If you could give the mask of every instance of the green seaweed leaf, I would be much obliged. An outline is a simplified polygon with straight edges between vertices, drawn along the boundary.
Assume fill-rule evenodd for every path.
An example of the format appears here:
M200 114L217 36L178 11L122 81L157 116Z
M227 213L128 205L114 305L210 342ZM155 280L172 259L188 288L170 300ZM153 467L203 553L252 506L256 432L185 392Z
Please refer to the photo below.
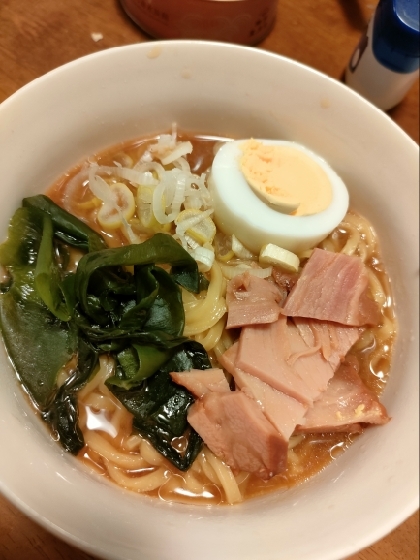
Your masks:
M127 390L139 385L142 381L155 373L162 365L166 363L173 353L170 349L159 349L157 346L131 343L133 344L116 354L117 364L117 370L116 375L109 378L107 383Z
M84 444L83 436L78 425L78 416L77 391L83 387L94 371L98 363L98 352L84 339L79 337L77 351L77 367L61 387L57 389L48 406L43 414L43 419L49 423L54 431L58 436L61 443L66 451L76 454L83 448Z
M37 209L50 217L54 225L55 235L65 243L86 251L97 251L106 248L106 244L102 237L86 224L53 202L51 199L44 195L39 195L31 197L24 198L22 202L23 207Z
M8 236L5 242L0 245L0 262L3 266L8 267L24 266L27 267L34 266L36 262L42 237L43 223L43 214L32 208L18 208L10 221L8 232Z
M81 310L86 315L99 323L97 307L88 296L91 277L98 269L110 267L168 264L172 265L171 275L174 281L191 291L198 293L200 284L200 278L196 261L168 234L157 234L148 240L140 244L104 250L86 254L79 262L76 278L76 290Z
M61 282L61 277L59 269L55 261L54 254L53 238L54 234L52 220L45 214L43 222L44 224L42 238L38 253L35 270L35 286L40 296L50 311L59 319L63 321L69 321L71 317L71 313L64 299L62 290L60 286Z
M188 409L195 400L187 389L174 383L169 375L171 371L184 371L192 369L207 369L211 367L207 354L201 344L194 341L188 341L181 346L173 357L162 366L156 374L144 381L140 388L122 392L118 387L108 384L111 390L122 403L134 416L133 426L138 430L143 437L147 438L154 447L180 470L187 470L191 465L202 447L202 439L189 425L187 419ZM184 454L180 454L172 445L174 438L184 436L189 440Z
M13 288L8 292L0 297L0 324L5 344L10 358L18 374L19 379L39 409L43 410L47 405L55 388L57 375L61 368L75 355L77 348L77 330L73 323L64 323L53 316L42 302L35 302L30 299L22 300L20 292L25 287Z
M11 221L8 238L0 247L0 263L7 268L10 279L0 292L0 325L8 352L14 364L20 380L47 422L58 435L63 447L74 454L83 447L83 438L78 426L77 392L95 371L100 353L107 352L117 361L116 373L106 383L135 417L134 425L155 447L181 469L187 469L202 446L201 438L187 424L187 412L194 399L188 391L172 382L169 373L193 368L202 369L210 367L207 355L202 346L183 337L185 319L180 286L197 293L206 286L206 280L198 271L196 261L168 234L158 234L144 243L115 249L107 249L103 240L97 233L44 196L23 199L23 207L17 210ZM66 272L65 264L69 258L68 245L89 251L80 259L76 273ZM57 388L57 374L76 356L75 368L62 386ZM181 456L172 446L173 437L188 436L187 452ZM171 266L169 273L158 264ZM134 267L134 274L127 271L128 267Z

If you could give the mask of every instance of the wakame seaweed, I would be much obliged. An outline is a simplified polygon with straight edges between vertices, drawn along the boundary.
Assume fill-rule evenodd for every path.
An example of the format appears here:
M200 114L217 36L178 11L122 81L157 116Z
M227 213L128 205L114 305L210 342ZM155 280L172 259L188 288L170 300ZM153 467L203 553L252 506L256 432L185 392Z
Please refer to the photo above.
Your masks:
M188 391L172 382L169 372L211 367L206 352L200 344L190 341L182 335L185 322L180 286L197 293L206 286L206 280L198 271L196 261L168 234L158 234L141 244L109 249L100 235L45 196L41 195L24 199L11 220L7 239L0 247L0 264L6 268L10 279L0 292L0 325L7 350L22 384L67 451L76 453L84 446L83 437L78 427L77 391L96 373L99 354L107 352L115 359L116 367L115 375L107 380L107 385L135 417L134 426L158 450L182 470L187 469L201 448L202 440L187 422L187 410L194 400ZM75 273L66 271L71 246L84 252ZM172 448L172 439L182 435L188 437L187 451L181 455ZM74 364L65 383L57 387L57 374L73 359ZM171 265L170 273L166 272L159 264Z
M56 237L70 245L88 251L95 251L107 248L107 246L103 238L97 233L77 218L56 204L45 195L38 195L32 197L24 198L22 202L22 206L39 210L44 215L48 215L53 222Z
M11 219L8 238L0 247L0 263L8 269L11 281L7 292L0 295L0 324L7 351L14 365L20 380L34 402L40 410L44 410L48 403L55 388L57 374L61 367L66 364L77 351L77 328L75 324L61 321L48 309L36 287L35 274L39 250L43 234L43 214L32 208L19 208Z
M201 344L194 341L188 341L183 343L174 355L156 374L145 381L140 388L128 391L122 391L118 388L107 383L114 394L134 416L133 424L143 437L147 438L157 450L173 463L179 470L187 470L190 466L202 448L202 439L193 429L188 427L186 416L189 407L194 401L194 397L184 388L174 383L170 376L170 371L184 371L192 369L207 369L211 367L207 354ZM175 450L172 445L173 439L183 435L187 436L188 441L186 449L182 455Z
M78 426L78 410L76 393L86 382L94 371L98 362L99 354L90 344L81 337L79 337L77 351L77 366L72 372L65 382L58 388L52 396L51 401L43 413L43 419L49 423L54 431L58 436L61 443L66 450L72 453L76 454L84 447L84 442L82 434Z

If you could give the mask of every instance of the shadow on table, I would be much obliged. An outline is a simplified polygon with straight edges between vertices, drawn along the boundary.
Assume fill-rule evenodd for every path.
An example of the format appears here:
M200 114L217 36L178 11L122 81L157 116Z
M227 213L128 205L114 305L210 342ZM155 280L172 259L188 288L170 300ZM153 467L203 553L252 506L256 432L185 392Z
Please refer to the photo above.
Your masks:
M362 10L360 5L359 0L338 0L338 4L339 4L346 18L350 24L353 28L359 31L364 31L368 23Z

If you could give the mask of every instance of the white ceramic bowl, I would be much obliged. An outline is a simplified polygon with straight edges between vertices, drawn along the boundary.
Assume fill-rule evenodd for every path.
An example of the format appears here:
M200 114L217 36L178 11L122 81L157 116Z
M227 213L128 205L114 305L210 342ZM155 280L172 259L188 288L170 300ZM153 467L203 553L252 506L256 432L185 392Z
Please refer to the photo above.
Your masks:
M167 504L132 494L92 477L50 439L44 425L36 418L19 389L2 347L0 351L0 490L21 509L57 535L87 551L108 559L191 560L199 557L203 560L338 560L381 538L418 508L418 161L418 147L388 117L339 83L293 61L259 50L218 43L178 41L144 44L112 49L73 62L27 85L0 106L0 236L5 236L8 220L23 197L44 191L57 177L90 153L125 139L167 129L174 120L184 129L225 136L279 138L298 141L323 156L348 184L352 206L364 213L374 224L382 241L383 255L392 278L399 323L399 335L394 354L392 374L382 399L393 419L387 426L367 430L357 442L327 469L307 483L283 493L274 494L233 507L207 509Z

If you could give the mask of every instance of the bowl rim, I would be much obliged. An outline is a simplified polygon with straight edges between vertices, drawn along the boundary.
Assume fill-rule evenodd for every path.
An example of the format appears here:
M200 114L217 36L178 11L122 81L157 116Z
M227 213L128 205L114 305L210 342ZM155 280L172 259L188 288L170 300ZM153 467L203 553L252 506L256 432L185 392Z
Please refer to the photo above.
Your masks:
M142 50L150 49L152 50L166 47L189 46L195 45L215 47L227 49L246 51L253 53L262 53L269 57L282 60L284 63L293 65L329 81L333 81L335 85L354 97L358 98L358 102L367 106L377 114L381 118L385 117L388 121L388 125L393 127L395 133L401 134L411 143L413 147L419 149L419 144L414 140L392 119L388 113L380 109L367 99L338 79L331 77L325 73L290 57L270 51L266 49L256 46L240 45L232 43L211 40L193 39L157 39L155 40L112 47L82 56L54 68L49 71L25 84L0 103L0 110L7 106L20 96L26 94L26 91L49 79L52 76L58 75L86 61L105 58L119 51Z

